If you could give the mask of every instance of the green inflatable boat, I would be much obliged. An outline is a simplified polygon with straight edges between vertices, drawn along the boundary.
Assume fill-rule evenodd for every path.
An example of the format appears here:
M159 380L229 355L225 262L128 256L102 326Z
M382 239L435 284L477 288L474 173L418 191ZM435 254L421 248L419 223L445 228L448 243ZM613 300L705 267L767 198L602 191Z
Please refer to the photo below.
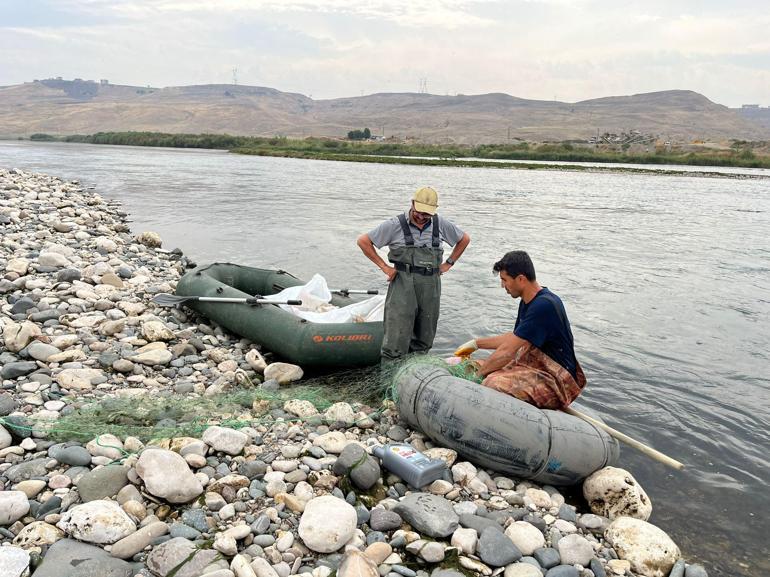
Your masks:
M383 332L383 322L318 323L305 320L275 305L267 304L249 304L190 301L187 306L236 334L247 338L283 359L304 367L332 368L369 366L379 363ZM216 263L196 268L184 275L178 282L175 294L182 296L233 298L245 298L274 295L289 287L301 285L305 282L285 271L256 268L227 263ZM339 308L362 300L355 296L333 295L331 303Z

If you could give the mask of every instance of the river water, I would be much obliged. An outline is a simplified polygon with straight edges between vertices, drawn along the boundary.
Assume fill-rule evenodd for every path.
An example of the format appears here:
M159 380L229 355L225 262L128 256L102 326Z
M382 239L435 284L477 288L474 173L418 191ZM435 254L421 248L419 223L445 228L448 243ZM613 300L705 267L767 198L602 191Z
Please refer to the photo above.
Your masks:
M623 448L620 465L633 473L654 501L651 521L673 536L689 560L703 561L712 575L757 576L770 574L769 522L770 432L770 180L536 170L428 167L240 156L221 152L47 143L0 142L0 167L39 171L81 181L106 197L120 200L131 215L133 231L155 230L162 236L165 248L179 247L199 264L220 261L286 269L305 279L320 271L333 286L353 288L385 288L384 276L359 252L354 240L385 218L405 209L413 189L430 184L440 192L441 213L468 232L473 239L465 255L444 278L443 310L434 351L443 354L470 338L511 330L517 309L491 272L492 263L510 249L525 249L532 255L540 281L563 298L573 327L577 353L590 382L581 399L612 425L687 464L683 472L672 471L629 448Z

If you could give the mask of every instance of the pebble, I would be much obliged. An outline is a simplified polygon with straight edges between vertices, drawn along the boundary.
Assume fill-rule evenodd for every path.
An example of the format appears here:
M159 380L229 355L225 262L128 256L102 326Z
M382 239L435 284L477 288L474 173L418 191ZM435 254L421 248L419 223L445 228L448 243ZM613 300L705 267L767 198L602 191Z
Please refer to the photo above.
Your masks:
M529 564L525 563L515 563L506 567L504 573L504 577L543 577L543 574L540 569Z
M310 501L306 506L299 523L298 532L305 545L311 550L322 553L330 553L337 550L352 537L357 525L357 516L354 508L345 502L331 496L321 496Z
M481 533L476 547L478 555L485 564L495 567L502 567L519 560L522 556L522 551L515 545L511 539L500 531L491 527L489 527Z
M545 539L542 533L535 527L529 523L522 521L516 521L509 526L505 531L505 535L516 545L523 555L531 555L538 549L545 545Z
M430 537L439 538L446 537L452 534L459 526L459 518L452 507L451 503L442 497L426 493L412 493L401 500L393 510L398 514L418 531Z

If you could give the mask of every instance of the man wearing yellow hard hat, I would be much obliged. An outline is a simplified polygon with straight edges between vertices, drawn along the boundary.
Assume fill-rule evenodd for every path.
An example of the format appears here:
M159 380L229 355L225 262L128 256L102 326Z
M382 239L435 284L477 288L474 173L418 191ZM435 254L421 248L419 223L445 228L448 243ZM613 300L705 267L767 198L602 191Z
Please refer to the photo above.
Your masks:
M358 236L357 243L363 252L388 278L389 286L385 305L384 324L384 338L381 353L382 361L392 361L411 353L424 354L432 347L440 311L441 275L449 271L463 253L470 241L470 236L450 221L438 215L438 194L432 187L422 187L415 192L409 209L385 221L368 233ZM381 258L375 249L388 246L388 263ZM443 243L454 247L449 257L443 261Z

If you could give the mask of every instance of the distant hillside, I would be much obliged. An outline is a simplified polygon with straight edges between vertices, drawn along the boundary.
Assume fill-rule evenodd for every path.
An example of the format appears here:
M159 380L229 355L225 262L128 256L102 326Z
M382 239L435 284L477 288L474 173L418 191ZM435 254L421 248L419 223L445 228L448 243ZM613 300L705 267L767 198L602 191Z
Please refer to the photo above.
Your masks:
M733 109L743 118L751 124L759 129L761 129L770 132L770 107L757 107L745 107L738 109Z
M59 79L32 82L0 88L0 137L28 136L36 132L57 135L94 133L100 131L158 131L176 133L224 133L255 136L314 136L343 137L351 130L369 127L373 134L430 142L499 143L515 138L535 141L585 139L607 132L637 131L671 141L742 139L770 139L770 126L751 121L736 111L714 103L698 93L680 90L594 99L576 103L528 100L502 94L444 96L410 93L386 93L318 101L299 94L282 92L271 88L229 85L210 85L158 88L102 84L83 80L68 81Z

